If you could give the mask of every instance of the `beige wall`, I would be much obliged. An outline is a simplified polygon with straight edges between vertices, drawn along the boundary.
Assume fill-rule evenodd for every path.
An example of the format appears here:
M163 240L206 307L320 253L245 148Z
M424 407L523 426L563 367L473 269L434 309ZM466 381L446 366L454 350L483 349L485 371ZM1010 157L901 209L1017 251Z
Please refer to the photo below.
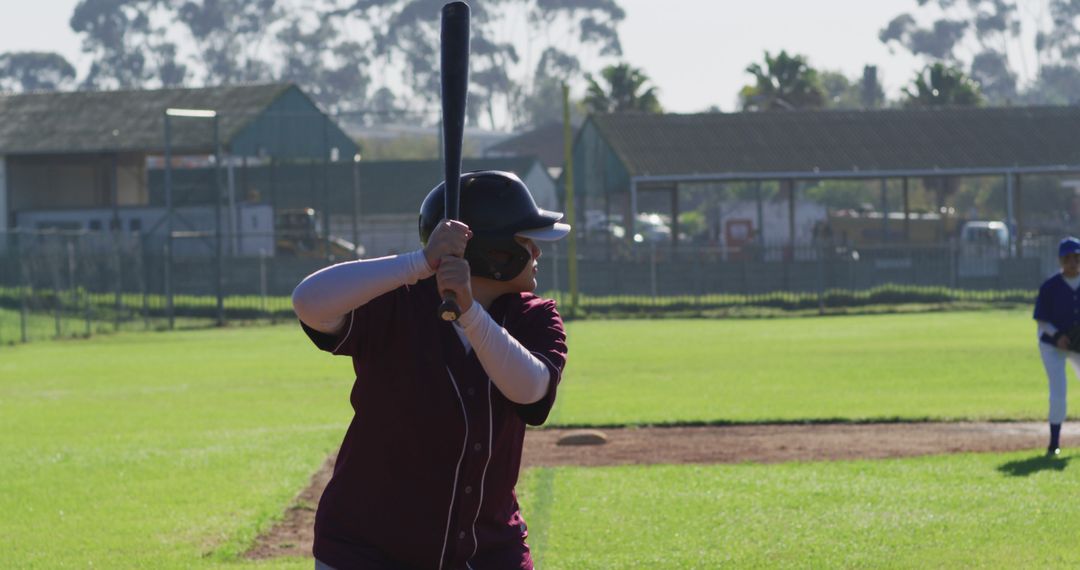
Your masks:
M66 208L97 208L113 206L113 155L57 155L53 156L26 156L8 157L8 187L11 209L15 211ZM122 206L147 205L148 201L144 161L142 155L121 155L116 160L116 203Z

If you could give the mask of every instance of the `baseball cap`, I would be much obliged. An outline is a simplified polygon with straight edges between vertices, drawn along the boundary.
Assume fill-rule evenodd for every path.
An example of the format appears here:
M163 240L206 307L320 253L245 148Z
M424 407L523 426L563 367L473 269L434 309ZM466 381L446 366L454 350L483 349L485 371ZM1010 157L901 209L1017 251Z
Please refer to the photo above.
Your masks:
M1072 253L1080 253L1080 239L1071 236L1063 239L1059 242L1058 256L1063 257Z

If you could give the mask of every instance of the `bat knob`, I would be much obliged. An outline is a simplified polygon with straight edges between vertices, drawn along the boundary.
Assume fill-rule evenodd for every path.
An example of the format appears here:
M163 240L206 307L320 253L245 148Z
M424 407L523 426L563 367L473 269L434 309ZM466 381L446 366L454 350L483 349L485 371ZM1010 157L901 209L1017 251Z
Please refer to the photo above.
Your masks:
M456 321L461 316L461 311L456 301L456 295L451 291L444 291L442 302L438 309L438 314L441 320L448 322Z

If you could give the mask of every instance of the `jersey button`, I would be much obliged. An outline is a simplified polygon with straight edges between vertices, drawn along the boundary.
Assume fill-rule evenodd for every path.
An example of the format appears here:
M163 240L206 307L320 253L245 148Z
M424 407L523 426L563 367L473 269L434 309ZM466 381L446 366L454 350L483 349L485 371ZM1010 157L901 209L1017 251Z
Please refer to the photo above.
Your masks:
M475 443L474 446L474 450L477 451L481 451L483 447L481 443Z
M475 394L475 389L470 387L470 388L467 389L467 394L470 396L474 396Z
M464 492L467 494L471 494L472 490L472 488L471 486L467 486L464 488Z
M465 538L466 534L464 531L460 531L458 535L459 540Z

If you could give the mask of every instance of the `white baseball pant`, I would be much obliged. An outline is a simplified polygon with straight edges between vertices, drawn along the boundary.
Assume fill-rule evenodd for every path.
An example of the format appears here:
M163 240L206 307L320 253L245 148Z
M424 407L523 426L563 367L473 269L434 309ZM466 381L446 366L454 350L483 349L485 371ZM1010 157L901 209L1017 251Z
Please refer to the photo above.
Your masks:
M1067 378L1065 364L1067 360L1080 380L1080 353L1063 350L1043 342L1039 342L1040 355L1048 378L1049 396L1049 411L1048 418L1050 424L1060 424L1064 422L1067 412Z

